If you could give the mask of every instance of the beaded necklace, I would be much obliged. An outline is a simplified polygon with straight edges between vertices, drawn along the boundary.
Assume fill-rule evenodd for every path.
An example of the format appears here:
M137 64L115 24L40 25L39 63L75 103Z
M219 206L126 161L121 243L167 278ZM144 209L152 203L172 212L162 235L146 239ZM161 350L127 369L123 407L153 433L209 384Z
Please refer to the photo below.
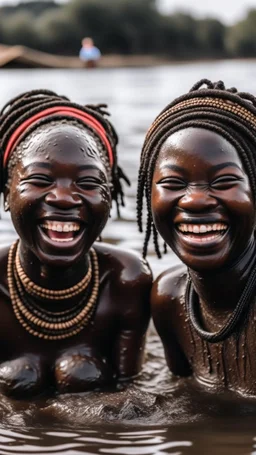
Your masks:
M17 240L11 247L9 252L8 259L7 274L9 290L14 313L17 319L24 328L32 335L47 340L61 340L75 335L81 331L90 321L96 308L99 289L99 271L97 255L94 249L90 249L90 254L89 267L86 275L78 284L67 289L58 291L42 288L31 281L26 275L20 264L18 242ZM78 303L70 309L58 312L52 312L43 308L34 301L36 297L42 300L58 300L69 299L79 294L83 294Z
M216 332L209 332L204 329L201 324L199 312L199 298L195 291L190 277L188 278L185 296L185 301L191 325L202 339L211 343L217 343L225 340L234 333L245 314L246 311L254 295L256 286L256 266L255 264L249 278L235 308L221 329Z
M91 260L89 260L89 265L88 270L86 274L80 282L73 286L69 288L61 290L55 290L47 289L37 285L29 279L22 267L20 261L20 254L19 256L20 249L18 244L17 251L15 258L15 266L19 280L21 281L22 285L27 293L32 296L43 299L54 300L65 300L69 298L72 298L82 292L87 288L90 283L92 275L92 271Z

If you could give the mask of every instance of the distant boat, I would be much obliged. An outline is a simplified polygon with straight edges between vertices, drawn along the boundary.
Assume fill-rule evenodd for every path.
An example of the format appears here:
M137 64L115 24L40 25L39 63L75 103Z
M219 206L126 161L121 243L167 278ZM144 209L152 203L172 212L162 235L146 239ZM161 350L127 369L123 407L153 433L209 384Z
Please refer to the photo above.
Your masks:
M25 46L18 45L14 46L8 46L0 44L0 68L8 67L15 68L85 68L95 67L95 65L86 65L77 57L56 55L43 52L32 49ZM168 60L152 56L131 55L127 56L117 55L104 55L96 66L107 68L124 67L141 67L159 65L168 63Z
M43 52L31 49L27 47L19 45L14 46L10 46L0 45L0 67L22 67L29 68L33 67L40 68L84 68L83 62L77 57L62 56L50 54Z

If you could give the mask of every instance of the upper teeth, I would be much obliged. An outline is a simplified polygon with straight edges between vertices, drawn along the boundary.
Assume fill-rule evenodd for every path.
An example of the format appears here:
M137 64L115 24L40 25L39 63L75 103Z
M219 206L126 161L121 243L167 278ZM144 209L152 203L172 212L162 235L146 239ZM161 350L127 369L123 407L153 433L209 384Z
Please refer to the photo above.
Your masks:
M180 224L178 225L178 229L183 232L200 233L204 233L212 231L222 231L227 229L227 224L216 223L214 224Z
M52 221L46 221L42 224L40 224L40 226L46 229L55 231L62 232L78 231L80 228L80 224L76 222L70 222Z

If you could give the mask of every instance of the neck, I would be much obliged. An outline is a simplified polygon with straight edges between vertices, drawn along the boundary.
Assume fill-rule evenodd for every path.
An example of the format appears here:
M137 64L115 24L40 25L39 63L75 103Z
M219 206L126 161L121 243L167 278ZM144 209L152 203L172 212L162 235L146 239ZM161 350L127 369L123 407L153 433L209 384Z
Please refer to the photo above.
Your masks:
M86 273L88 269L88 254L81 258L81 260L70 266L66 267L49 266L49 265L41 263L35 254L21 243L20 246L20 259L22 267L30 279L38 285L45 288L56 290L58 290L71 287L80 281Z
M252 239L247 246L243 254L239 257L237 261L228 267L215 271L198 272L191 269L189 270L194 289L198 295L202 306L206 310L213 310L216 314L221 313L223 314L233 310L238 302L248 279L255 264L255 260L256 248L254 239Z

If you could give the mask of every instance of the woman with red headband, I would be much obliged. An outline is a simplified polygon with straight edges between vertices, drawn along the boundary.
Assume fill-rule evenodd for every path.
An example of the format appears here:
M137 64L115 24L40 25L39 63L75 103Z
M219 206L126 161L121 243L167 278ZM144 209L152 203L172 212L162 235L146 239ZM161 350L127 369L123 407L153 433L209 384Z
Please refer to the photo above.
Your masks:
M125 380L137 375L141 367L144 341L149 319L149 295L151 284L151 274L147 264L134 254L103 243L94 243L100 235L109 217L112 198L118 206L123 203L123 193L120 179L127 180L117 163L116 147L117 136L113 127L106 117L105 105L83 106L72 103L66 98L49 91L40 90L26 93L10 101L2 110L0 127L2 174L1 186L5 202L5 210L10 210L13 223L19 237L11 247L0 249L0 302L1 306L0 337L3 348L0 352L0 383L2 392L16 397L37 394L52 388L60 392L79 392L101 387L119 380Z

